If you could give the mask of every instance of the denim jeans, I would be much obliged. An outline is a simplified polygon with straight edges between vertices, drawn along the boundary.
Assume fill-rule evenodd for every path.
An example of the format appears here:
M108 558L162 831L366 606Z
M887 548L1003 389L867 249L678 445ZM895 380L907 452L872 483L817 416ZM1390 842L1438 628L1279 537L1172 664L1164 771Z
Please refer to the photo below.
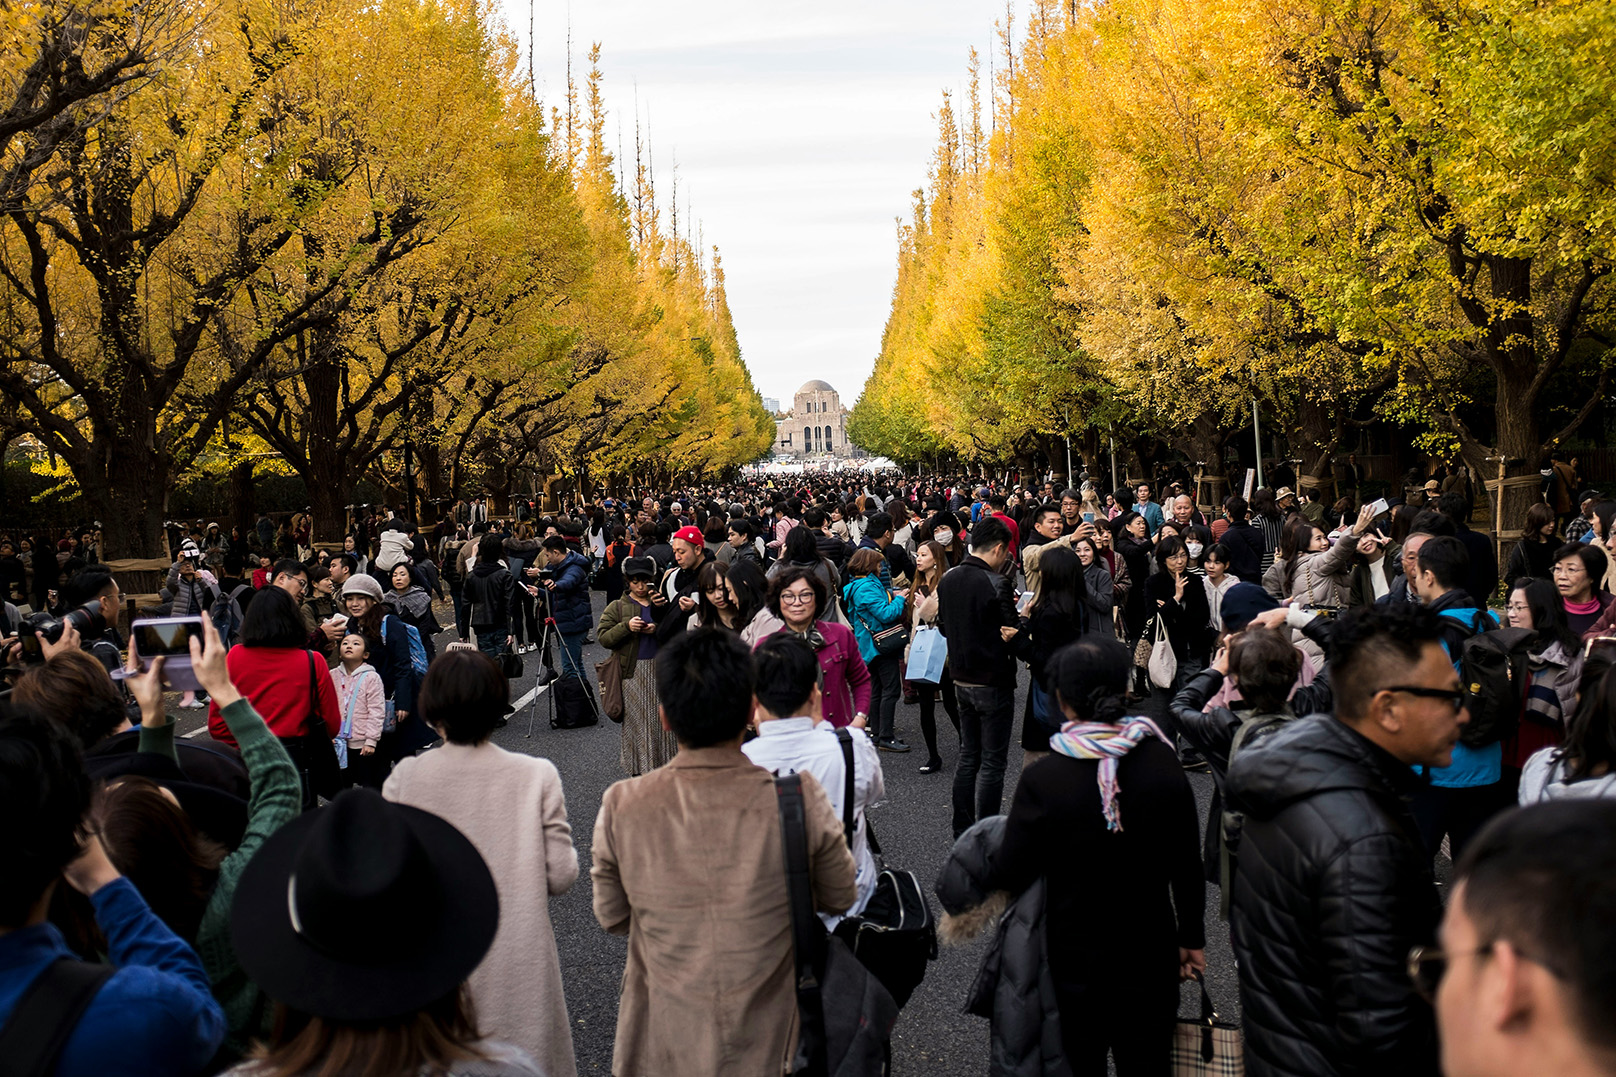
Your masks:
M558 634L561 643L560 666L558 673L562 676L575 676L587 686L590 682L584 673L582 654L583 644L586 633Z
M956 838L978 820L1001 813L1005 769L1013 724L1014 690L1006 688L956 685L960 722L961 747L953 785L953 830Z
M510 633L501 626L491 626L475 630L477 647L483 653L497 662L499 657L506 649L506 640Z
M900 655L878 655L868 665L871 678L871 690L870 717L876 740L889 740L894 737L895 709L902 692L899 664Z

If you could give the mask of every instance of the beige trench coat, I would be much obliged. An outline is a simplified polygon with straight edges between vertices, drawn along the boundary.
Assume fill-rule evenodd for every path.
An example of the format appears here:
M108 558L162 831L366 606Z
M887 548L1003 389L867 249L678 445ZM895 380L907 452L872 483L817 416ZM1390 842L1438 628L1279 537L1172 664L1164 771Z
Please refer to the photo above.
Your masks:
M628 935L628 957L621 988L612 1071L618 1077L755 1077L784 1073L796 1046L797 1021L791 929L776 795L771 773L752 764L736 747L682 748L672 761L652 773L616 783L607 790L595 826L591 874L595 917L608 932ZM810 866L817 908L829 912L843 912L856 900L855 868L836 815L818 782L803 774Z
M499 896L500 923L490 950L469 980L482 1033L489 1038L512 1043L528 1051L550 1077L574 1077L576 1066L548 899L569 889L578 876L578 857L572 842L559 773L550 760L509 752L489 742L474 747L447 743L432 751L400 761L382 788L387 799L429 811L449 821L472 841L492 872Z

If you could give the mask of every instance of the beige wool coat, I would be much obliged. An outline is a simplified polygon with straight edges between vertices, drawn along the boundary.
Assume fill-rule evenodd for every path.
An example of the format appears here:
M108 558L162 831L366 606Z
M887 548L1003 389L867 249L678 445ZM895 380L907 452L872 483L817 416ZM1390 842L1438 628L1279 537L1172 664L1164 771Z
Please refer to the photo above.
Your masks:
M620 994L612 1073L618 1077L763 1077L785 1073L797 1041L797 1016L790 918L776 794L772 776L731 746L681 750L668 764L651 773L616 783L607 790L595 825L592 870L594 915L608 932L628 935L628 957ZM831 804L812 775L803 774L811 878L818 909L843 912L856 900L855 867Z
M548 899L569 889L578 877L578 857L572 841L559 772L550 760L508 752L492 743L470 746L445 743L438 749L400 761L383 787L384 798L435 813L457 827L477 848L494 876L499 898L499 926L491 948L469 980L482 1033L488 1038L516 1044L530 1053L548 1077L575 1077L576 1065Z

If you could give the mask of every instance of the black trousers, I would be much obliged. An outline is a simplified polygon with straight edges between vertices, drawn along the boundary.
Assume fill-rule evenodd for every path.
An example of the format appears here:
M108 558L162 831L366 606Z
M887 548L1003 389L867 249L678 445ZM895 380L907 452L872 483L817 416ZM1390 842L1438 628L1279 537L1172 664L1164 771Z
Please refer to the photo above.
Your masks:
M1107 1077L1107 1054L1114 1060L1116 1077L1171 1077L1171 1047L1179 996L1177 984L1169 983L1144 989L1130 984L1072 990L1056 989L1065 1057L1073 1077Z
M875 740L888 740L894 738L895 718L895 709L901 696L900 655L878 655L868 665L871 678L871 696L869 720Z
M1427 786L1416 789L1410 808L1427 849L1433 857L1439 852L1442 838L1448 836L1452 861L1457 862L1467 844L1493 816L1513 805L1508 783L1502 781L1491 785L1467 788L1454 788Z

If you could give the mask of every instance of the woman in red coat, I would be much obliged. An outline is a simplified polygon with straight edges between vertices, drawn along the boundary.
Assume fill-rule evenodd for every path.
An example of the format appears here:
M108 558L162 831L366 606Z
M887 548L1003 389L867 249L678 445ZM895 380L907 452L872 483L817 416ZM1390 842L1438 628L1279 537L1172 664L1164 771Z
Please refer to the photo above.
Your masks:
M307 632L295 599L282 588L272 585L261 590L248 607L242 625L242 643L232 648L226 658L230 679L264 719L270 730L279 738L306 777L307 767L298 738L312 730L333 738L340 730L342 722L335 691L323 658L305 648ZM235 745L216 704L210 702L209 731L215 740ZM305 780L304 807L313 806L313 793Z
M786 625L781 631L801 635L815 647L822 673L823 717L833 726L864 725L871 699L871 676L861 656L852 630L831 620L830 595L814 567L792 564L771 582L768 609Z

